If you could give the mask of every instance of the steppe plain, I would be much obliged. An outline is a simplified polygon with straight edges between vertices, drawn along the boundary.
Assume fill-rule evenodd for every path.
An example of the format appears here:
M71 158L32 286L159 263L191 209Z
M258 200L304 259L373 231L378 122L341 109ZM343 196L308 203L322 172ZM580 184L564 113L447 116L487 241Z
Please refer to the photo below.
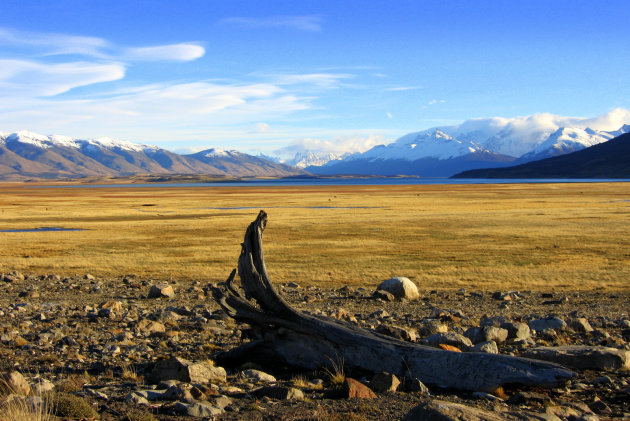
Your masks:
M296 281L307 285L329 286L342 285L373 287L390 276L407 276L422 289L465 288L498 289L577 289L630 290L630 187L628 183L357 186L297 187L173 187L51 188L17 183L0 185L0 230L58 227L83 231L1 233L0 266L4 271L15 270L40 274L55 273L64 276L85 273L106 276L131 274L150 279L206 282L226 279L238 256L244 230L261 208L268 212L270 224L265 234L266 257L270 273L276 282Z
M630 350L629 330L630 266L630 184L624 183L266 187L53 187L31 183L0 184L0 231L58 227L80 231L0 232L0 302L0 372L19 371L35 386L38 378L54 383L56 393L78 395L107 420L194 419L173 396L139 406L130 396L152 388L145 377L157 361L177 355L199 363L240 344L247 328L226 318L209 294L209 286L224 281L236 264L245 229L262 208L270 215L264 239L267 270L280 292L295 308L373 328L380 325L396 325L420 333L437 321L451 332L461 333L491 317L502 316L519 323L552 316L566 320L570 327L535 335L526 344L508 339L497 347L500 353L519 355L531 346L594 345ZM580 371L577 378L563 388L506 391L508 395L496 397L431 389L432 396L415 392L383 393L375 401L335 398L336 388L328 372L293 372L281 367L257 367L278 376L279 384L300 388L307 398L300 401L254 396L259 383L247 377L243 367L229 369L226 382L179 386L181 402L190 402L190 387L196 390L195 399L213 405L229 402L218 419L349 420L399 419L416 404L435 398L482 408L498 415L506 410L556 414L562 419L621 419L629 415L630 371ZM420 288L421 301L387 302L370 298L378 283L393 276L407 276ZM163 282L174 286L175 296L162 299L147 298L152 285ZM578 319L586 319L594 329L581 329ZM311 381L323 378L323 390Z

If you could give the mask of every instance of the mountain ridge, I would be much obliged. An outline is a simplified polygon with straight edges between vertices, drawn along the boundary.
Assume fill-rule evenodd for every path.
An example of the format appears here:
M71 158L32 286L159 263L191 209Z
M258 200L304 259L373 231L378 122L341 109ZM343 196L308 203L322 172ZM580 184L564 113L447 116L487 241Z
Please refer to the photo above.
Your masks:
M125 176L140 175L197 174L222 177L282 177L306 174L302 170L238 152L227 156L203 156L204 152L208 155L212 149L189 155L180 155L155 146L138 144L109 138L91 139L76 139L66 136L55 135L47 136L27 131L20 131L13 133L0 133L0 179L9 180L72 178Z
M630 133L625 133L605 142L571 153L513 166L502 168L491 168L470 170L453 175L452 178L584 178L630 178Z

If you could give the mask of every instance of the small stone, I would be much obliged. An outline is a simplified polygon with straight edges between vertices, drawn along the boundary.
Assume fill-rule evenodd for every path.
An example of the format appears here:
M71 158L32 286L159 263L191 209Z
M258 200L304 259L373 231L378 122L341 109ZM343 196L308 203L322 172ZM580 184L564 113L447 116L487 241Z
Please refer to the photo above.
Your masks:
M148 298L173 298L175 294L173 287L170 285L161 283L161 284L153 285L150 289L148 294Z
M190 404L180 402L176 402L172 409L176 412L181 415L186 415L191 417L202 418L206 418L215 419L215 416L223 413L225 411L223 409L217 408L209 404L201 402Z
M388 336L407 341L414 342L417 340L417 336L415 332L411 329L395 326L383 325L379 325L376 330L377 332Z
M7 394L28 395L31 389L29 384L20 372L16 371L12 371L7 373L3 373L0 377L0 392L3 394Z
M498 348L496 342L492 340L488 341L482 342L476 344L470 351L473 352L481 352L486 353L497 354L498 352Z
M507 339L508 335L508 331L502 328L491 326L485 326L482 331L482 335L485 341L493 341L497 343L503 343Z
M458 348L452 345L444 344L438 344L438 346L437 347L441 349L446 351L457 352L462 352L461 349Z
M430 394L429 388L421 381L416 378L412 378L414 379L405 379L405 384L404 382L405 389L406 391L411 392L416 392L422 394Z
M177 380L189 383L197 383L204 384L212 382L226 382L226 372L224 368L214 366L208 362L193 363L183 358L177 357L169 358L171 359L158 361L149 375L149 379L155 383L165 380Z
M526 339L531 336L531 332L530 328L527 324L519 322L505 322L500 325L501 328L508 330L508 338L511 339L515 338L518 339Z
M462 350L468 350L473 346L471 341L466 337L460 334L453 332L447 332L445 333L440 333L428 336L422 340L422 343L431 346L436 347L440 344L445 344L454 346Z
M346 377L344 381L344 391L345 397L350 398L358 398L373 399L378 397L369 387L358 381L354 379Z
M568 326L565 321L557 317L547 317L549 318L531 320L528 324L531 330L539 332L544 331L549 329L558 330L564 329Z
M571 319L568 324L570 328L577 332L584 333L588 333L593 332L594 329L592 327L589 322L586 318L574 318L576 319Z
M294 282L289 282L287 285L287 287L292 288L299 288L299 284L298 284Z
M589 408L594 412L597 414L604 415L608 415L612 414L612 411L610 407L604 402L598 399L597 399L590 403L588 404Z
M146 335L144 336L153 335L159 333L165 333L166 329L165 325L159 322L154 321L146 319L142 319L144 320L140 320L136 326L136 331L141 334Z
M376 290L373 295L374 300L375 299L379 299L383 301L390 302L395 301L395 296L392 294L386 291L382 290Z
M275 377L269 374L259 370L251 369L243 370L242 374L247 380L256 383L261 383L265 382L270 383L277 381Z
M303 400L304 396L303 392L297 388L284 386L264 386L249 393L254 396L259 397L268 397L272 399L281 400Z
M419 293L416 285L412 281L405 277L395 277L385 281L378 285L377 290L384 290L394 295L398 299L415 300L419 298Z
M441 321L432 319L424 319L421 326L419 328L419 334L422 336L428 336L434 334L440 333L444 333L448 331L448 325L442 323Z
M128 404L132 404L139 405L148 406L150 405L148 399L141 394L141 393L135 391L130 393L125 397L125 402Z
M394 392L397 390L400 384L400 380L394 375L389 373L378 373L371 378L370 385L371 387L376 393Z
M190 386L185 388L184 384L171 385L162 395L164 399L176 401L182 400L188 402L193 402L194 398L190 391Z

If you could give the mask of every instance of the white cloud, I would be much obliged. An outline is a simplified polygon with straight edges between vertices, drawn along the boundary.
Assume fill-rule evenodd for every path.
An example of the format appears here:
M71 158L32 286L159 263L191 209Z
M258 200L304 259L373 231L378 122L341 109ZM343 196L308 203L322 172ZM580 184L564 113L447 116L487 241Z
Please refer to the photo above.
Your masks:
M0 90L5 98L9 96L52 96L66 92L73 88L89 85L96 83L112 81L123 78L125 74L125 66L119 63L108 63L104 64L81 62L53 63L45 63L23 60L0 60Z
M124 57L130 60L155 61L175 60L176 61L189 61L197 59L201 57L205 54L205 49L200 45L188 43L182 43L180 44L176 44L160 46L129 48L125 51Z
M296 153L309 152L313 152L317 154L322 154L333 153L338 154L364 152L375 146L383 144L391 143L392 140L387 140L383 135L377 134L372 134L365 136L357 135L335 136L329 139L313 138L304 138L292 141L289 145L279 149L273 152L281 156L288 157L293 157Z
M393 115L389 112L387 112L386 115L389 119L392 119L393 117Z
M304 16L273 16L260 18L242 17L233 17L222 19L219 24L233 25L246 28L258 29L279 28L283 28L294 29L309 32L321 32L323 20L321 16L315 15L308 15Z
M469 119L458 125L442 127L439 128L456 138L467 139L487 139L483 146L497 152L513 156L520 156L529 151L547 138L550 134L563 127L590 128L596 130L614 131L618 129L625 124L630 124L630 111L618 108L599 116L591 118L562 116L548 113L541 113L528 116L522 116L510 118L497 117Z
M391 87L386 89L386 91L396 92L399 91L408 91L413 90L420 89L419 87L411 86L401 86L399 87Z
M275 83L279 85L290 85L305 84L314 85L323 88L336 88L342 80L352 78L354 75L339 73L340 74L330 73L307 73L305 74L292 74L276 75L273 78Z
M582 128L590 128L596 130L613 131L618 129L625 124L630 124L630 111L622 108L616 108L598 117L584 119L576 125Z
M9 29L5 28L0 28L0 45L17 45L30 47L34 49L36 53L49 56L56 55L71 54L86 55L96 57L104 57L103 51L111 46L106 40L96 37L79 36L53 33L39 33Z
M430 105L441 104L447 102L444 100L438 100L434 99L430 101L429 100L428 105Z
M260 122L262 123L256 123L254 127L254 132L259 133L263 133L268 132L270 127L269 124Z

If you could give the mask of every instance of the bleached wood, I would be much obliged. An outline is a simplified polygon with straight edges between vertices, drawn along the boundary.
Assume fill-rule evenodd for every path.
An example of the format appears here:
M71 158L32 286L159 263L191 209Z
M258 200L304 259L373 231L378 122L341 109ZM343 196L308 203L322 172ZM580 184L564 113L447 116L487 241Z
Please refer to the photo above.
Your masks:
M316 317L295 310L277 294L267 275L262 246L262 235L267 223L267 214L262 210L247 229L238 263L238 271L244 295L234 285L235 270L223 287L213 289L213 297L232 318L259 328L264 332L263 338L259 343L267 351L271 350L290 365L311 369L329 365L333 362L342 363L346 369L359 369L374 372L389 372L400 377L417 378L426 384L446 388L475 391L492 391L505 384L520 384L546 386L554 386L574 377L574 373L556 364L497 354L451 352L403 341L363 329L355 325L328 318Z

